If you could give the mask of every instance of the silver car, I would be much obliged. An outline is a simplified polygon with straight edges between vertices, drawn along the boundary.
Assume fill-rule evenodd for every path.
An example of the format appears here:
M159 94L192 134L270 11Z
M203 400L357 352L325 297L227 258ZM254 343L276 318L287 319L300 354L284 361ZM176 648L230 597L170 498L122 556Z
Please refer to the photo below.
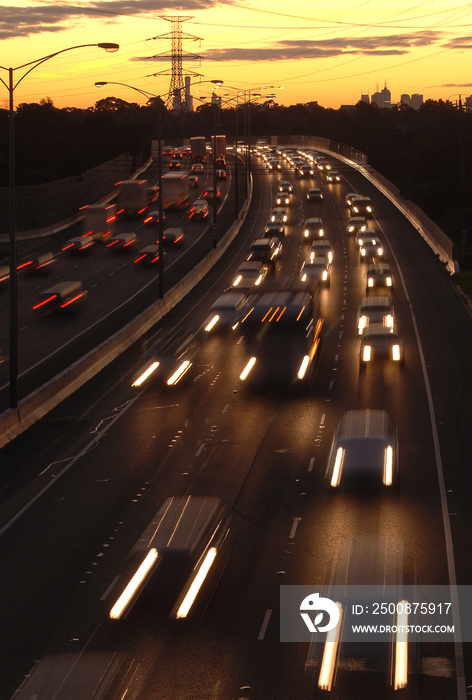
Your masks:
M392 422L387 413L382 410L367 409L346 412L340 422L334 434L326 474L327 481L331 487L335 488L345 484L392 486L398 478L398 457L397 434Z

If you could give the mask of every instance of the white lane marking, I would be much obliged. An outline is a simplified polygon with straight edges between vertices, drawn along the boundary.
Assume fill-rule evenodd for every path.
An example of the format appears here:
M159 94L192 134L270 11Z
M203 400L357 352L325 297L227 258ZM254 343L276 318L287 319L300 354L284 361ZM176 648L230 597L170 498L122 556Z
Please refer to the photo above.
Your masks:
M315 459L313 456L310 460L308 468L308 472L312 472L314 465Z
M258 640L263 640L268 626L272 611L272 609L267 609L260 630L258 637Z
M222 413L225 413L229 407L229 404L226 404L222 411Z
M329 389L332 389L333 388L334 380L331 380L329 385Z
M295 536L298 525L301 520L301 518L299 517L297 517L293 519L292 527L289 535L289 539L293 539Z
M198 449L195 455L197 457L201 454L205 447L205 443L202 443Z
M447 499L439 440L437 429L437 424L431 389L422 345L416 318L410 298L408 294L404 277L402 273L396 255L387 239L390 252L395 262L408 304L417 341L420 360L426 390L435 455L445 540L449 582L451 590L452 612L455 633L454 638L455 664L457 683L457 700L466 700L467 696L462 641L461 620L459 614L459 604L457 588L457 580L454 559L454 552L450 520L449 520Z
M323 426L325 424L326 414L322 414L321 420L320 422L320 426Z
M110 593L117 583L118 581L121 577L121 575L117 575L110 584L103 594L100 599L100 601L105 601Z
M142 391L125 403L121 411L103 428L101 432L96 434L94 438L76 455L70 458L67 465L44 487L22 508L0 529L0 536L4 534L16 521L60 479L80 458L97 445L100 440L114 423L122 416L141 395Z

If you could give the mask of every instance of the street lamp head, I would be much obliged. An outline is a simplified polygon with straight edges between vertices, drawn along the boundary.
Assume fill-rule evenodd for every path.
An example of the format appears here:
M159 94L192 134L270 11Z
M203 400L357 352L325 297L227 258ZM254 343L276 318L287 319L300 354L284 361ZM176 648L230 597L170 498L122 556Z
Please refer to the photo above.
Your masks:
M222 86L224 81L222 80L211 80L210 82L214 84L218 87Z
M119 48L119 44L113 43L98 43L97 46L107 51L108 52L116 52Z
M95 82L95 87L100 87L98 88L105 86L107 83L107 81L99 81Z

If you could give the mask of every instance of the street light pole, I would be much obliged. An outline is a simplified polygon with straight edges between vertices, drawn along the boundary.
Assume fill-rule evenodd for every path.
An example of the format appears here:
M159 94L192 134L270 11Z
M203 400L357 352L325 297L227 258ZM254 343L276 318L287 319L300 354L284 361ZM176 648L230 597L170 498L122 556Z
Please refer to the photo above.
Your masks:
M98 44L86 44L69 47L16 67L10 67L0 66L0 69L8 71L8 84L0 77L0 81L7 88L9 96L9 240L10 263L9 268L9 284L10 288L9 301L9 326L10 330L9 347L9 380L10 408L17 408L18 356L18 301L17 276L16 219L15 164L15 139L14 120L15 116L13 96L16 88L30 72L46 61L62 53L72 50L89 47L99 47L111 52L119 49L119 45L114 43L100 43ZM25 68L29 69L14 83L14 72Z

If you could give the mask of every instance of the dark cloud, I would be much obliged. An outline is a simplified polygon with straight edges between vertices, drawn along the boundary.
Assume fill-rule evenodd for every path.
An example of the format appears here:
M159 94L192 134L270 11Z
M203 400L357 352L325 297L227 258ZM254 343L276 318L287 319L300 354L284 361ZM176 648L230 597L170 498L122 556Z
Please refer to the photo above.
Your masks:
M396 34L384 36L376 36L356 38L343 37L326 40L288 40L279 42L270 48L238 48L216 49L203 52L203 58L216 61L248 61L252 62L275 61L305 58L326 58L343 55L385 56L390 55L402 55L408 53L413 47L428 46L436 43L443 36L438 32L426 31L413 34Z
M80 20L100 17L108 20L126 16L141 16L149 14L151 19L159 20L158 13L173 12L190 12L205 9L219 5L217 0L186 0L182 2L175 2L171 0L115 0L101 1L88 2L86 6L69 3L46 4L38 6L23 7L9 6L0 6L0 40L18 37L23 37L44 32L55 32L62 31L70 27L70 23L78 24Z
M442 45L444 49L447 48L453 50L468 50L472 49L472 36L466 36L462 37L456 37L451 39Z
M448 84L434 85L430 86L426 86L427 89L448 88L468 88L472 87L472 83L446 83Z

